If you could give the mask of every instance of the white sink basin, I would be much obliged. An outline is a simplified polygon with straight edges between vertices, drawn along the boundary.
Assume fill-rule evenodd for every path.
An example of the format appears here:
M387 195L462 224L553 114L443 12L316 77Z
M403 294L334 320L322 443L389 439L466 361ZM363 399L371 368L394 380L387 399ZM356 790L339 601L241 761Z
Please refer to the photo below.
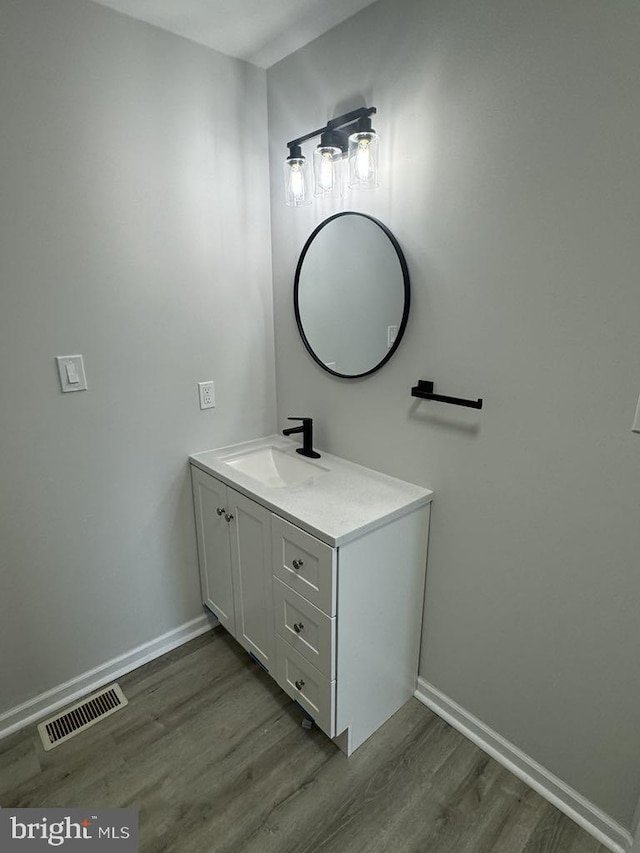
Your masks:
M222 458L221 461L266 486L274 488L297 485L325 473L328 469L316 463L309 461L273 446L267 446Z

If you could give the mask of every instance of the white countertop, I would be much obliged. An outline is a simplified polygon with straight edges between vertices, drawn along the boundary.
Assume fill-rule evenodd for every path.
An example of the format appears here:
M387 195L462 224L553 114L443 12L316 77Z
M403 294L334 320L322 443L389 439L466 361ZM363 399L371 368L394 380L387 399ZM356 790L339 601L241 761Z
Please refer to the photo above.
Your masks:
M304 459L295 452L301 444L279 435L272 435L264 438L194 454L189 457L191 463L332 546L339 546L430 502L433 495L432 491L345 460L324 452L319 460L305 460L318 467L318 475L296 485L270 487L227 464L223 458L271 446L297 459Z

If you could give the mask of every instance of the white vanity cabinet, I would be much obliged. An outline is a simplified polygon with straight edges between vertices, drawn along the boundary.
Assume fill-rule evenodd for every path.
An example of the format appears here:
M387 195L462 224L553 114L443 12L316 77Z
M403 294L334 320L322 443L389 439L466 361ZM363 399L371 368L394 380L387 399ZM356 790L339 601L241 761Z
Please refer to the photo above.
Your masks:
M269 488L225 464L233 447L190 456L203 600L224 626L263 665L282 687L348 755L359 746L414 694L416 684L421 631L431 492L323 453L322 469L290 487ZM268 441L293 454L297 445L276 436L240 446L259 449Z
M268 670L273 669L274 641L272 606L271 538L271 513L260 505L213 477L192 466L192 479L203 603L215 614L223 626Z

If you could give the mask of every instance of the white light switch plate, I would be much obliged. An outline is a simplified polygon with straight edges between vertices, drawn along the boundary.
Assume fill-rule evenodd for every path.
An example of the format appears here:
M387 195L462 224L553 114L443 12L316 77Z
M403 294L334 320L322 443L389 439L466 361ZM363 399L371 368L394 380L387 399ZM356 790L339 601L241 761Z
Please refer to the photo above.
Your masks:
M639 397L637 406L632 427L632 431L637 432L635 433L640 433L640 397Z
M87 390L87 384L82 355L70 355L66 356L56 357L62 393L66 392Z

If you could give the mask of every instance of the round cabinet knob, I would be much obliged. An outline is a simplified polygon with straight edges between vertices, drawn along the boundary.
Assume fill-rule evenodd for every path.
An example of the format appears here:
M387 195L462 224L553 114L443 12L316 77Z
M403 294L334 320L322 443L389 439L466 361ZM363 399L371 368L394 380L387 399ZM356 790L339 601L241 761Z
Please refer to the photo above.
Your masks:
M220 516L224 515L225 513L225 509L220 507L219 506L216 510L217 515Z
M227 522L231 522L232 521L234 517L233 514L226 514L225 517Z
M296 560L298 559L294 559L292 563L293 567L295 570L299 570L304 564L302 559Z
M304 680L300 679L300 680L295 681L295 687L299 690L301 690L304 686L305 683Z
M303 623L294 623L293 627L295 632L298 634L304 629L304 627Z

